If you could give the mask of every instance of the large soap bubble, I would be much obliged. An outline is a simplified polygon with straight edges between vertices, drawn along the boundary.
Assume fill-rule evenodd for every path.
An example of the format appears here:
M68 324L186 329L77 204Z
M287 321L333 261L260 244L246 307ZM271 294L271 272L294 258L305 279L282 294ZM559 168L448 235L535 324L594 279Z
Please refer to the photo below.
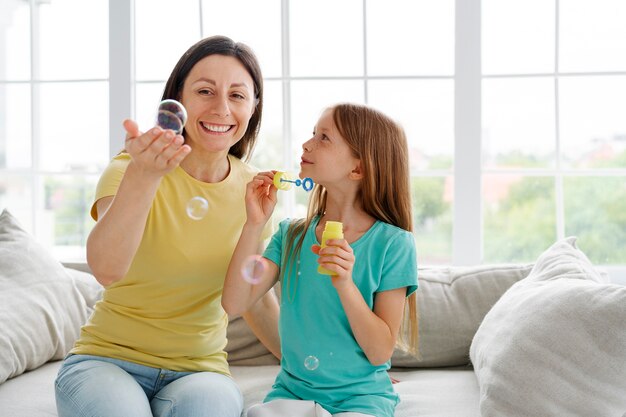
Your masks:
M187 112L183 105L177 101L172 99L162 100L159 106L157 116L157 125L164 129L171 129L177 134L183 133L182 132L187 120Z

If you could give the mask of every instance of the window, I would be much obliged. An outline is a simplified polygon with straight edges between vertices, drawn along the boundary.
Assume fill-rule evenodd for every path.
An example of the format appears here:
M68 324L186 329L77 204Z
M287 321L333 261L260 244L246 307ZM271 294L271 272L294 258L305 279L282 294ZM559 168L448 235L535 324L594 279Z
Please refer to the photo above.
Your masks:
M96 181L109 158L123 147L122 119L133 116L144 130L152 125L165 80L181 54L198 39L220 33L251 45L257 54L265 75L266 102L260 139L252 163L259 167L297 171L301 145L308 137L323 107L338 101L352 101L374 105L402 123L409 137L416 240L421 264L466 264L531 261L557 238L575 234L594 264L603 266L626 283L626 256L620 249L626 242L626 223L622 202L626 200L626 57L626 4L620 0L422 0L267 1L161 0L5 0L0 7L0 55L4 64L0 69L0 207L8 207L40 240L55 248L60 257L83 257L84 241L94 223L88 216ZM303 215L307 197L303 192L283 193L277 216Z
M297 172L302 143L310 137L312 129L324 107L339 101L367 103L379 108L402 123L410 140L412 162L417 244L425 263L448 263L452 261L452 206L450 190L453 166L454 130L454 0L433 0L421 2L395 0L390 2L351 0L337 2L330 0L311 2L270 0L262 2L247 0L224 2L206 0L181 2L177 11L167 7L168 1L136 0L134 12L136 19L136 111L140 126L150 126L167 77L179 56L198 38L218 34L223 34L248 44L257 52L264 72L266 94L261 136L252 163L258 166ZM283 193L277 216L305 214L307 194ZM183 32L166 29L171 21L186 21L190 25L174 25ZM237 24L226 18L214 18L237 15ZM411 50L406 45L401 39L411 39Z
M623 99L626 93L626 29L622 23L626 13L626 3L618 0L524 1L482 0L482 165L484 245L484 260L488 262L532 261L540 250L559 237L574 235L579 237L579 245L594 263L608 266L626 264L626 254L620 249L626 242L626 219L622 213L626 196L626 105Z
M0 208L8 208L27 230L35 234L42 243L55 249L58 256L64 258L85 257L82 253L87 235L93 223L88 214L96 182L103 166L108 162L108 21L101 18L109 13L107 0L82 1L78 0L10 0L0 3L0 58L0 196Z

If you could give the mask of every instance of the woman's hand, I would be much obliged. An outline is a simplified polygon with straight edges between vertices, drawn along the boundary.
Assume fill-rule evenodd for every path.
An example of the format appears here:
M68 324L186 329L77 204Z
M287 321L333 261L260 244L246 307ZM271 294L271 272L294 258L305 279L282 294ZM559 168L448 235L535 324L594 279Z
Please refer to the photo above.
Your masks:
M330 239L326 241L326 247L322 249L320 245L313 245L311 248L312 252L318 255L318 263L328 270L332 271L336 275L330 275L333 285L336 289L346 284L352 284L352 275L355 259L353 250L345 239Z
M247 185L245 198L246 204L247 222L257 225L263 225L268 221L272 214L277 202L277 189L273 184L273 178L276 171L259 172Z
M126 119L123 124L127 133L125 141L125 149L131 157L133 162L139 170L145 174L157 177L161 177L175 168L192 151L189 145L184 144L184 139L181 135L177 135L171 130L164 130L157 125L145 133L140 132L136 123L130 119Z

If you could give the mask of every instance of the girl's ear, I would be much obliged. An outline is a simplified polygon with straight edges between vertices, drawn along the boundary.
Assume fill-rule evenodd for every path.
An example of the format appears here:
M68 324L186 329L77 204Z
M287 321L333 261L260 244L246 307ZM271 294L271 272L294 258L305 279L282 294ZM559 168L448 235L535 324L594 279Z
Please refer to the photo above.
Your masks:
M360 160L356 160L356 165L352 171L350 172L349 177L351 179L358 180L362 179L364 175L362 167L361 162Z

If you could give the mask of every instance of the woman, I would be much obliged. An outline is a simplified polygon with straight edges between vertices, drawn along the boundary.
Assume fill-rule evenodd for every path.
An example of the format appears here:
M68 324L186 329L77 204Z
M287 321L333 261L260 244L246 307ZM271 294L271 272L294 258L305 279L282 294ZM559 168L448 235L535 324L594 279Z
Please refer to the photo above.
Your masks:
M243 407L242 395L230 376L225 351L228 318L220 304L224 277L245 218L245 185L256 173L241 160L249 156L256 141L262 115L263 89L261 72L255 56L248 47L225 37L210 37L195 44L182 56L168 79L162 99L179 100L187 110L188 120L182 135L156 127L143 134L131 119L123 122L127 133L124 152L114 158L103 174L98 185L92 215L97 221L87 241L87 261L96 278L106 288L103 297L59 372L55 386L59 416L239 416ZM275 355L280 353L276 324L278 305L271 295L257 305L270 319L254 321L258 313L251 311L245 316L254 331ZM186 206L196 196L208 201L208 214L200 219L186 215ZM259 243L271 234L267 227Z

